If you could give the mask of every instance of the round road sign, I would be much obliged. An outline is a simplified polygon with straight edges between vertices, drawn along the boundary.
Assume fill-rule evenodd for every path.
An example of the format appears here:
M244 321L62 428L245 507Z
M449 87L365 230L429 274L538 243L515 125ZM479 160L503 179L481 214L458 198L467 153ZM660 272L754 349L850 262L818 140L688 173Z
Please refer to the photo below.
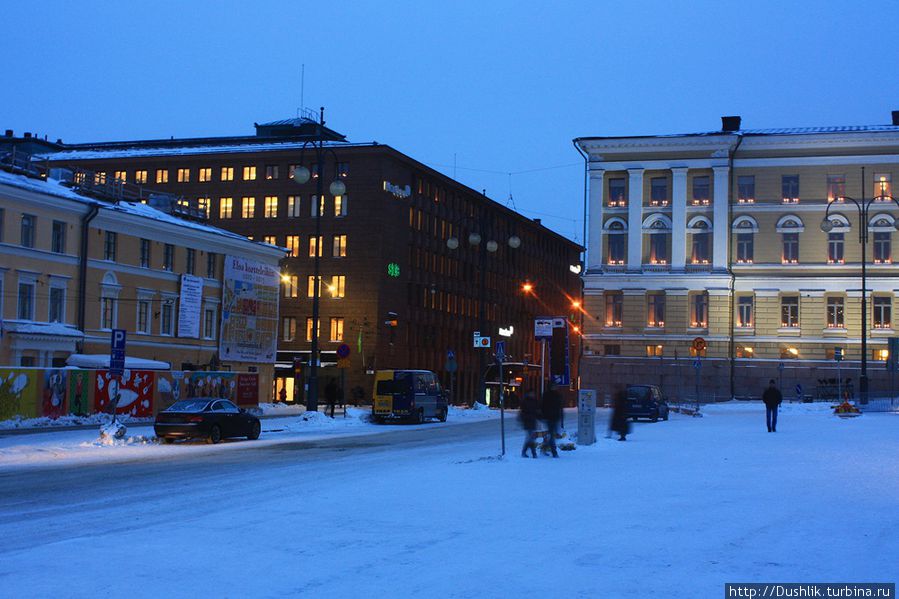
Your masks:
M350 354L350 347L345 343L338 346L336 353L339 358L347 358Z
M702 351L706 349L707 345L705 339L701 337L698 337L693 340L692 344L692 348L696 351Z

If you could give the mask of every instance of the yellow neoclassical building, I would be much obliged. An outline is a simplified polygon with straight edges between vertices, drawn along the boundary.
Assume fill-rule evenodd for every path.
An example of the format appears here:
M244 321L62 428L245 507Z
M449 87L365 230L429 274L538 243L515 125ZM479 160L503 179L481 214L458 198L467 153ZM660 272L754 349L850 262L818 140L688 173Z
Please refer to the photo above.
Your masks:
M574 140L586 159L588 175L588 252L584 277L585 315L582 385L610 393L628 383L661 383L670 395L758 396L770 377L778 380L787 396L829 396L839 377L841 389L858 396L862 354L862 233L866 234L866 364L871 396L889 393L887 338L894 336L895 305L899 294L899 272L892 255L899 205L893 199L892 178L899 173L899 113L893 113L892 125L742 130L739 117L723 117L721 130L694 134L626 137L585 137ZM692 341L700 337L707 348L697 351ZM838 377L836 357L843 356Z

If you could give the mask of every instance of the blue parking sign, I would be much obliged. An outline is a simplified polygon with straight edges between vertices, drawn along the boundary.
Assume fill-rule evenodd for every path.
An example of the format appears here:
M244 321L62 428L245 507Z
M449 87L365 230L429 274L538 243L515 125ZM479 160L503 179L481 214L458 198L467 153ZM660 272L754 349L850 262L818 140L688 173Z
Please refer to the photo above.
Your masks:
M115 376L120 376L124 373L126 346L127 331L124 329L113 329L111 333L110 358L109 373Z

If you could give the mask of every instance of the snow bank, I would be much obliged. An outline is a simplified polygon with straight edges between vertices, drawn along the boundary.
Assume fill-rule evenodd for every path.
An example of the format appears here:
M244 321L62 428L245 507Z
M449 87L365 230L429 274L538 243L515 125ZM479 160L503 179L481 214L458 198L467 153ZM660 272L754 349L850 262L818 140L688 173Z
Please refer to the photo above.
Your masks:
M102 425L109 421L109 414L90 414L92 415L78 416L69 415L56 418L43 417L37 418L23 418L18 416L8 420L0 420L0 430L63 427L85 425ZM140 424L153 422L153 418L145 418L129 417L125 415L119 415L117 419L126 424Z

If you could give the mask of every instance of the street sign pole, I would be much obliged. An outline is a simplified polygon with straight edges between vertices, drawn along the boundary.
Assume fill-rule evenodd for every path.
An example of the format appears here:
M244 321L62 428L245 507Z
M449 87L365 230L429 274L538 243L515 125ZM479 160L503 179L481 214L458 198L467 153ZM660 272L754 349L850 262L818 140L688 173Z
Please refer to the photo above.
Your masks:
M501 457L505 455L505 439L504 416L504 400L503 377L505 350L505 341L497 341L495 351L496 357L499 367L499 375L498 379L499 383L499 402L501 418L500 417L501 427Z

